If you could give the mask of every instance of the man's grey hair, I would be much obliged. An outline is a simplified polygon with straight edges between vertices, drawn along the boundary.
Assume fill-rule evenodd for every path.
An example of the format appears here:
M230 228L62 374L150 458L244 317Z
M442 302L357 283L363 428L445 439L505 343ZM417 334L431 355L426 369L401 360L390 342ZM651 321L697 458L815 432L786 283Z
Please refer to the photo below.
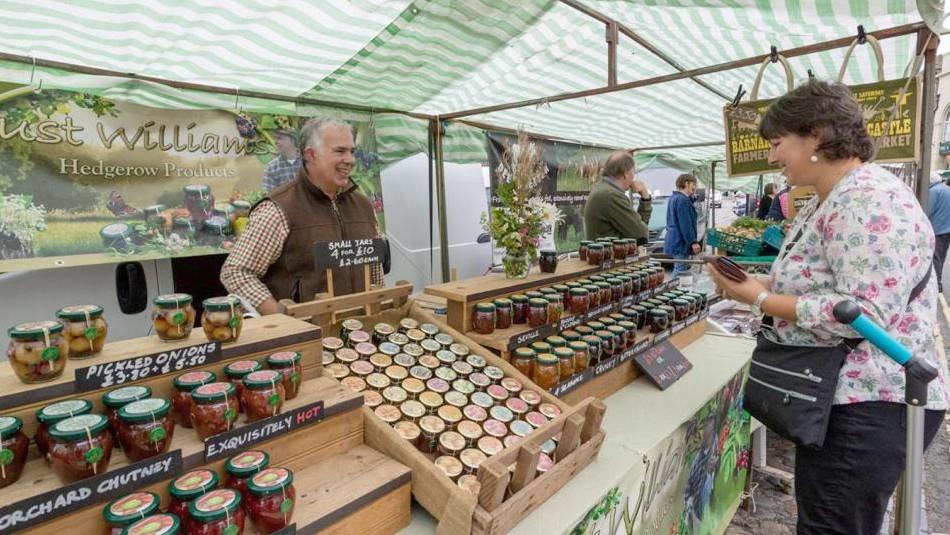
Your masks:
M300 153L303 154L305 150L308 146L316 150L320 149L323 143L322 134L325 129L329 127L339 127L348 129L352 132L352 126L344 120L334 117L310 118L301 129L300 133L299 144Z

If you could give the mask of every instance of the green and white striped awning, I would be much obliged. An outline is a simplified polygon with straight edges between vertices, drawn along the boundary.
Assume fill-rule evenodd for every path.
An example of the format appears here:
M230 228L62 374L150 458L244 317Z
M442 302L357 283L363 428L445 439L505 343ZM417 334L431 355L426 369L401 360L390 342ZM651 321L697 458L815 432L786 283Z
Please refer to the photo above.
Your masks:
M61 0L0 0L1 52L166 79L321 100L334 103L434 115L606 86L607 48L603 24L556 0L307 0ZM941 0L581 0L582 4L615 19L644 38L687 70L763 54L773 45L782 50L854 35L859 24L871 31L927 20L933 29L944 8ZM694 81L686 79L616 93L471 116L473 121L502 128L526 130L568 140L622 148L666 146L722 140L722 97ZM184 90L122 77L91 76L9 61L0 63L0 80L19 82L42 78L46 87L81 89L152 106L182 108L223 108L324 114L328 110L278 101ZM359 113L373 117L384 159L390 161L427 149L427 122L395 113ZM677 72L673 67L623 35L618 46L618 82L634 81ZM452 161L479 161L485 158L484 139L476 129L451 121L446 128L446 156ZM835 78L845 51L841 49L790 59L796 82L806 79L809 70L821 78ZM915 35L883 40L886 78L901 77L915 52ZM702 76L702 80L723 94L733 95L740 84L751 87L756 66ZM862 46L851 61L845 80L850 83L872 82L876 76L873 56ZM723 156L722 146L669 150L673 155L698 162ZM760 97L775 96L785 91L785 79L778 68L767 71Z

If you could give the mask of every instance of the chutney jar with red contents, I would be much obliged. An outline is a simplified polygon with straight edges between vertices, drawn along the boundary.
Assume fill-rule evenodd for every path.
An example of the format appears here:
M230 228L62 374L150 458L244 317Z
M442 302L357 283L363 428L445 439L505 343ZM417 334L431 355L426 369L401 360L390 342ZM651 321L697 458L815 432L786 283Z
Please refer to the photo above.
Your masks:
M112 502L102 509L103 517L108 525L105 531L105 535L122 535L126 529L137 521L147 517L157 512L161 503L157 494L150 492L134 492Z
M21 430L23 423L20 418L13 416L1 416L0 421L0 489L17 481L21 476L28 454L29 440Z
M242 495L242 499L246 509L248 496L247 484L254 475L267 468L269 464L269 456L266 452L254 450L249 450L234 456L229 459L225 466L228 477L225 486L238 491Z
M88 414L70 418L59 422L50 429L50 446L49 455L52 468L57 477L65 484L103 473L107 470L113 449L113 439L108 430L108 421L105 416L96 414Z
M175 388L175 392L172 397L172 413L173 419L177 425L188 428L192 428L190 413L192 403L191 392L195 389L203 385L211 383L216 381L216 375L208 371L191 371L178 376L172 381Z
M285 527L291 523L296 499L296 494L293 484L293 475L290 470L280 467L272 467L264 470L252 477L248 484L248 489L250 496L246 508L257 532L261 534L268 534Z
M244 377L253 372L260 370L262 366L259 362L251 360L240 360L228 364L225 368L225 373L228 379L236 387L236 396L239 401L239 412L244 412L244 408L242 398L244 388L243 381Z
M130 385L132 386L121 387L110 391L103 395L102 400L105 407L105 414L109 422L110 430L114 438L119 426L118 413L120 408L132 402L152 397L152 391L150 387L142 385Z
M512 324L524 324L527 322L528 312L528 296L521 294L511 295L510 299L512 302Z
M275 353L267 357L266 361L270 369L275 370L281 373L285 394L287 400L294 399L297 395L299 391L302 378L302 355L297 352L286 351Z
M192 391L192 404L190 410L190 417L192 424L200 439L204 440L217 434L231 430L236 422L239 409L239 402L236 395L236 388L232 383L224 382L216 382L200 386Z
M196 499L204 495L217 487L219 480L216 472L204 469L199 469L187 473L171 481L167 487L171 498L167 511L177 516L181 521L185 527L189 518L189 505Z
M169 401L159 398L149 398L130 403L122 407L118 412L119 424L117 432L117 438L129 460L135 462L167 451L173 439L174 423L168 414L171 406Z
M245 522L245 513L241 505L241 494L232 489L216 489L194 500L189 506L189 518L186 524L185 535L240 535L244 532Z
M173 514L164 513L148 516L131 524L124 532L124 535L176 535L180 532L181 526L180 518Z
M61 421L72 417L91 413L93 406L90 401L82 399L72 399L58 402L46 406L40 409L36 412L36 417L38 424L36 432L34 436L34 440L40 453L47 462L49 461L47 456L49 449L49 428Z
M281 411L285 398L285 392L282 382L282 375L274 370L261 370L250 374L244 378L245 389L243 395L246 411L247 421L251 422L277 415Z

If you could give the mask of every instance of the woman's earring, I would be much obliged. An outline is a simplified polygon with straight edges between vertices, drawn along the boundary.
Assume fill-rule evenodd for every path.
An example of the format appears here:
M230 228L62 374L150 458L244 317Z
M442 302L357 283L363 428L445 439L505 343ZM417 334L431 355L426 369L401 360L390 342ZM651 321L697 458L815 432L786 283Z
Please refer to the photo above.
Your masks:
M817 163L818 161L818 156L813 154L813 155L810 156L809 161L813 163Z

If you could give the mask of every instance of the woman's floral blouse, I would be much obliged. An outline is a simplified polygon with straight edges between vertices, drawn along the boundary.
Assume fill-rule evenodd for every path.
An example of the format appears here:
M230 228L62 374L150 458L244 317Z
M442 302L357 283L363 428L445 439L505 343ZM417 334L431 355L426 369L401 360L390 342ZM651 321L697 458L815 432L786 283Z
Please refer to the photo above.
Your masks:
M797 295L797 323L777 319L775 328L781 342L799 345L835 345L842 337L860 338L851 327L838 323L831 312L835 304L846 299L856 302L863 312L916 354L928 357L940 367L940 376L929 387L928 409L946 409L950 398L945 361L940 363L935 341L938 300L935 274L915 302L907 305L912 290L932 267L934 236L931 225L912 191L892 174L875 164L864 164L842 179L823 202L813 199L800 210L787 236L790 243L803 227L803 233L795 244L786 243L771 271L771 290L777 294ZM901 366L865 341L850 353L840 373L835 399L836 404L876 401L902 402L904 395L904 374Z

